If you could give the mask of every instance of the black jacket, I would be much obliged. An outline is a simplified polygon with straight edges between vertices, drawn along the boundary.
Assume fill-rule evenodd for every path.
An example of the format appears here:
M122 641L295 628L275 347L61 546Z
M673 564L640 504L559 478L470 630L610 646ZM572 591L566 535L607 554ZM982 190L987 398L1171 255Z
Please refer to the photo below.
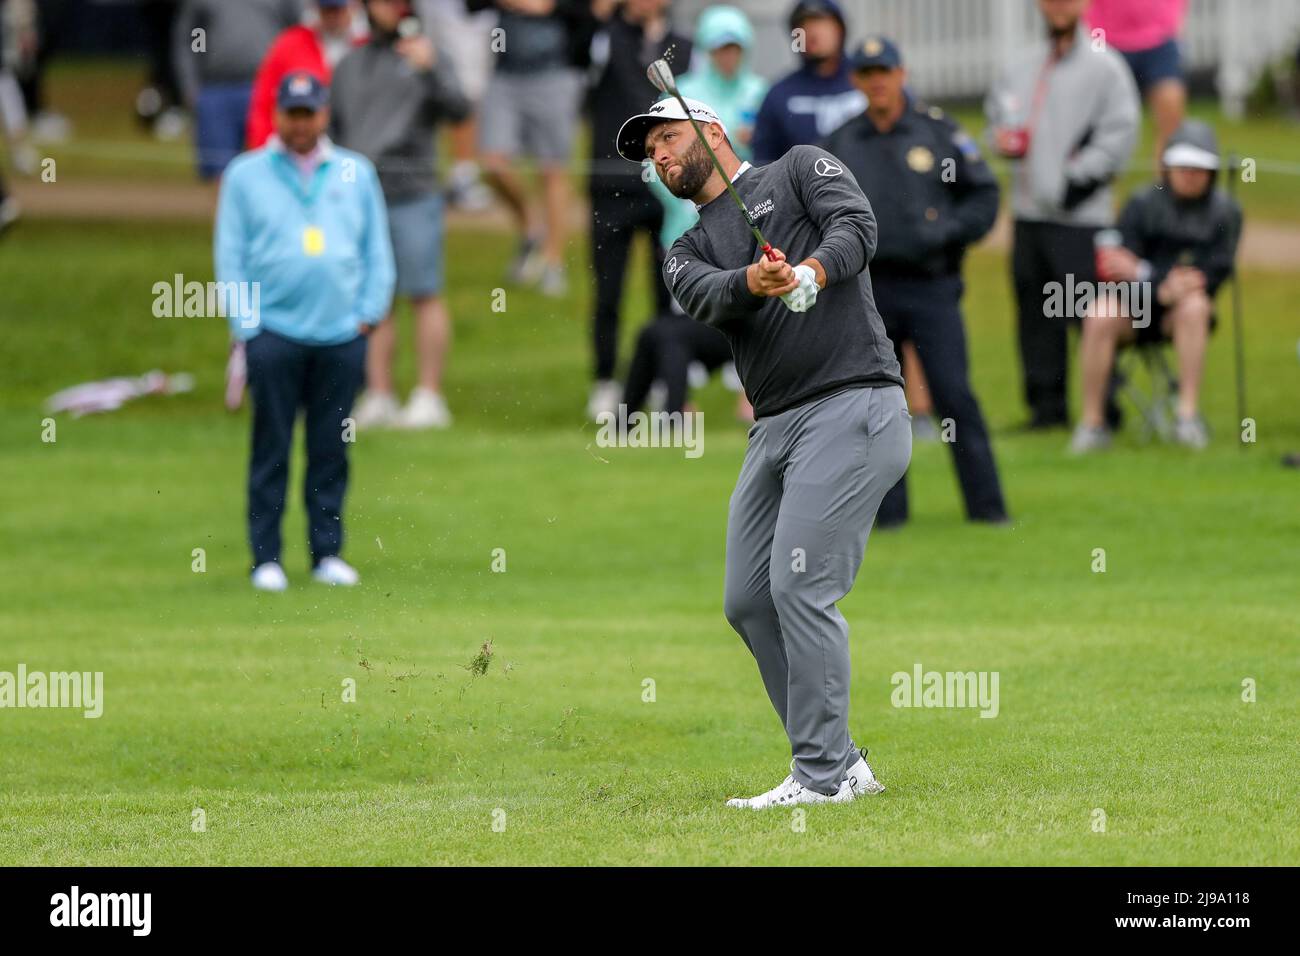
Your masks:
M592 194L619 194L653 202L653 198L640 176L640 168L619 156L615 144L619 129L630 116L646 111L660 96L645 74L652 61L668 56L675 73L684 73L690 61L692 45L689 39L671 29L657 42L647 41L641 26L625 20L621 7L599 29L593 48L599 57L591 66L594 78L587 100L591 121L592 145L592 167L589 185Z
M933 277L959 273L966 247L982 238L994 226L999 204L999 185L972 138L938 108L928 108L909 102L899 120L889 132L881 133L865 113L845 122L821 145L844 162L862 187L876 215L880 235L871 271L877 275Z
M1153 185L1131 197L1120 216L1119 226L1125 247L1151 265L1150 281L1156 289L1175 265L1189 265L1200 269L1206 275L1207 293L1212 297L1220 285L1232 274L1236 248L1242 225L1242 212L1237 203L1224 192L1213 187L1199 200L1178 200L1166 183Z

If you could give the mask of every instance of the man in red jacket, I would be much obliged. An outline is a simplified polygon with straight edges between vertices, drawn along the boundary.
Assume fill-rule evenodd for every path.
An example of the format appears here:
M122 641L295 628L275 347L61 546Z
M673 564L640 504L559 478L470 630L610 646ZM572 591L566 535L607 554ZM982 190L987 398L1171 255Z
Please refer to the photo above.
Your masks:
M353 46L364 45L367 38L364 18L355 16L356 10L351 0L315 0L316 22L289 28L278 36L261 63L255 79L246 128L247 147L253 149L263 146L274 130L273 119L277 91L285 75L306 71L329 84L333 67Z

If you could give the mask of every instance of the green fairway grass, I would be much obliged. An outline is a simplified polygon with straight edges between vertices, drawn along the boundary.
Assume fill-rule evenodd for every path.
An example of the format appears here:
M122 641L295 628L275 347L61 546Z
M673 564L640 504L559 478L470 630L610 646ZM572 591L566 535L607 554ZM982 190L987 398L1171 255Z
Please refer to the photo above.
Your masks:
M1014 434L1022 417L1005 258L983 251L968 262L968 315L974 379L989 418L1015 526L999 529L964 525L945 447L918 444L912 464L913 522L903 531L873 535L855 590L841 606L853 630L853 730L888 790L843 806L757 813L725 809L723 798L768 790L785 776L789 748L746 649L721 615L726 505L744 451L745 429L731 417L733 396L715 382L701 393L706 450L600 448L581 414L588 377L586 251L574 250L575 295L560 303L510 289L505 313L490 310L510 248L507 236L465 232L449 238L450 301L457 327L447 387L456 427L442 433L361 433L354 450L345 553L364 576L357 590L331 590L308 581L299 456L295 458L285 538L289 593L258 596L248 586L243 504L248 422L219 408L227 334L218 320L153 318L152 283L212 275L206 227L26 222L0 245L0 671L103 671L104 716L93 720L71 710L0 710L0 864L1300 864L1300 654L1300 474L1279 467L1280 454L1300 445L1294 277L1253 271L1245 276L1250 407L1260 440L1243 448L1237 438L1227 297L1207 368L1206 411L1215 440L1204 454L1140 444L1131 428L1108 454L1076 461L1063 455L1066 433ZM41 442L44 397L67 384L155 368L196 374L193 394L141 400L112 415L57 419L57 442ZM892 707L891 674L924 670L998 672L1000 712ZM640 267L624 325L624 361L648 301ZM193 549L205 549L206 572L192 571ZM494 549L505 549L505 573L493 572Z

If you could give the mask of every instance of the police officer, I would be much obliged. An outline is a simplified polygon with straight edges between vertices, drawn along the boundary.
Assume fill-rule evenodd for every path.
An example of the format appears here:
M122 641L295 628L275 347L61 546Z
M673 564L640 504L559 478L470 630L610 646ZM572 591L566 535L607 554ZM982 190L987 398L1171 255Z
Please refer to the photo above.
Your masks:
M1004 524L1008 518L985 422L970 383L960 300L963 292L961 266L966 246L982 238L993 226L998 210L999 188L973 140L937 108L926 109L914 102L905 88L907 76L898 47L886 37L873 36L852 51L848 60L855 84L868 98L869 108L837 129L822 145L846 164L871 202L878 222L878 247L870 266L876 301L896 350L905 339L914 343L942 425L941 437L950 444L969 520ZM886 496L877 515L877 527L901 526L909 516L905 475Z

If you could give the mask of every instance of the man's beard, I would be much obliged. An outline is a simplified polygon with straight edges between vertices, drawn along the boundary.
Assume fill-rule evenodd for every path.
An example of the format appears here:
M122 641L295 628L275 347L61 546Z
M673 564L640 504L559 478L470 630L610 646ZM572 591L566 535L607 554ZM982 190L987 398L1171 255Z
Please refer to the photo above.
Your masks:
M681 169L679 175L672 181L664 180L664 184L674 196L684 199L691 199L700 192L714 170L713 164L703 144L698 139L679 161Z
M1062 40L1075 34L1078 24L1077 19L1058 28L1054 24L1048 23L1048 31L1050 39L1057 40Z

